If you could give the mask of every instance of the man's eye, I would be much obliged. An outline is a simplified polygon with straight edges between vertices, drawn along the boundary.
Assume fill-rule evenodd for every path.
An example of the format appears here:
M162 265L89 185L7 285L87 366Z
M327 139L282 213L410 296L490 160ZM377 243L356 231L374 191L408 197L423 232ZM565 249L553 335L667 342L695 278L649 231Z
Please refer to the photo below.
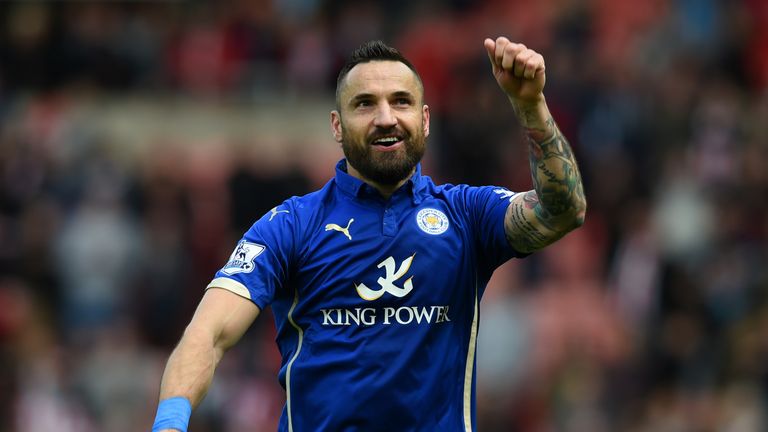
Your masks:
M411 103L410 99L406 98L399 98L395 100L395 104L400 105L410 105Z
M358 101L355 106L358 107L368 107L372 105L373 104L369 101L365 100L360 100L362 101Z

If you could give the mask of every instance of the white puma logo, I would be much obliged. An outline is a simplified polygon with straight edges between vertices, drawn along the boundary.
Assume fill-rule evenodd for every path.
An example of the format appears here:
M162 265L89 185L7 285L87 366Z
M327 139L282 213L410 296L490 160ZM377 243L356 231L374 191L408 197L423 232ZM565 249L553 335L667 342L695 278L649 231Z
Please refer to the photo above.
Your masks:
M272 213L269 219L270 222L278 213L291 213L287 210L277 210L277 207L273 207L270 211Z
M517 193L508 190L499 188L500 189L494 189L493 193L499 194L499 198L502 199L508 199L511 203L513 199L516 194Z
M350 240L352 240L352 238L349 232L349 228L351 224L354 220L355 219L351 218L348 223L346 227L342 228L340 225L332 223L326 225L325 227L325 231L328 231L333 230L338 231L342 233Z

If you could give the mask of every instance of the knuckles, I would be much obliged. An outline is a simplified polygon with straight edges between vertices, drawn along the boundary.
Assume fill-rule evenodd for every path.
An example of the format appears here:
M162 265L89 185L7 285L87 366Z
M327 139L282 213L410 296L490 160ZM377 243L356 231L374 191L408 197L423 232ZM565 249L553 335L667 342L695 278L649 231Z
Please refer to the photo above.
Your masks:
M544 69L544 59L541 54L521 43L516 43L511 41L505 37L498 37L495 41L495 46L492 52L496 64L503 70L522 76L525 68Z

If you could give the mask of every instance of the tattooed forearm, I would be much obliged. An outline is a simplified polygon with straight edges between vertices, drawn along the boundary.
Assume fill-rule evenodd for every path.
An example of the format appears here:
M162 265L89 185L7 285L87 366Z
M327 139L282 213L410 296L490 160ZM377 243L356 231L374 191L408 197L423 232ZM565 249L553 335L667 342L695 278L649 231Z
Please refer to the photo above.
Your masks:
M540 117L539 113L534 109L529 108L531 107L522 107L518 105L513 103L512 105L517 118L523 127L530 128L536 124Z
M530 154L530 159L534 188L540 200L540 206L549 214L555 216L571 212L575 218L575 225L581 225L586 204L584 197L582 181L578 168L569 143L556 126L551 116L545 123L549 130L535 129L527 129Z
M536 217L543 227L551 231L557 231L556 222L557 222L549 212L541 205L537 194L535 190L533 190L525 193L523 198L526 208L533 210Z
M514 107L518 118L525 129L529 146L529 159L534 189L512 200L506 214L505 225L508 240L518 251L527 252L539 249L553 242L583 223L586 207L586 202L580 173L570 145L560 131L544 103L529 107Z
M539 143L543 150L551 148L552 144L556 142L557 137L554 133L557 128L555 121L550 115L543 123L535 121L535 115L536 114L524 109L521 122L529 138Z

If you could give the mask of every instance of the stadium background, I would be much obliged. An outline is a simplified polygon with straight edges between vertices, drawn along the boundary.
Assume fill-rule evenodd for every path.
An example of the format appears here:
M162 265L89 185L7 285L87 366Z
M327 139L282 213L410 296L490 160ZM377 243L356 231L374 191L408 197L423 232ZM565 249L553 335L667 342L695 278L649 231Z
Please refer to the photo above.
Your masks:
M507 35L543 53L548 65L547 102L574 147L585 179L589 208L586 225L549 249L499 269L484 299L478 353L478 425L480 431L768 431L768 93L768 2L761 0L564 0L404 1L245 0L239 1L95 2L2 2L0 12L0 431L130 431L150 429L163 364L211 277L251 222L289 195L306 193L327 181L340 154L327 126L335 75L345 55L362 41L379 37L406 52L422 73L434 122L424 169L438 181L505 185L521 191L531 187L525 145L504 98L490 74L482 44L485 36ZM223 361L208 397L192 417L192 431L273 430L284 398L274 375L279 364L268 310Z

